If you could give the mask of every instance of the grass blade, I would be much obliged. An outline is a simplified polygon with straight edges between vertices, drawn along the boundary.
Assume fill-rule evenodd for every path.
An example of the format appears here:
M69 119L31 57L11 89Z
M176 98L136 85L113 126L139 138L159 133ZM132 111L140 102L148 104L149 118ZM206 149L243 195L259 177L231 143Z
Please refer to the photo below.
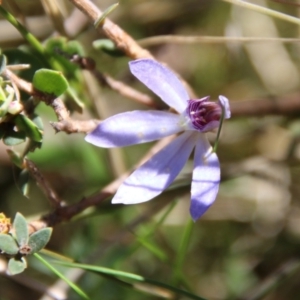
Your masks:
M47 261L38 254L36 253L34 254L33 254L36 258L48 268L56 275L67 283L76 293L84 299L90 300L88 299L90 299L84 291L83 291L76 285L72 282L59 271L55 268Z

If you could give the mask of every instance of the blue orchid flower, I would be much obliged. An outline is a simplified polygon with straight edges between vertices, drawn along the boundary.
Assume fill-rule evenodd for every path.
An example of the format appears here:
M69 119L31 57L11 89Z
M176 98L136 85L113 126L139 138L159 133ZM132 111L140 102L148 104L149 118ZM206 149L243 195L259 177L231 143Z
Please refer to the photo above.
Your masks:
M127 146L157 140L176 133L182 133L163 149L134 171L122 184L113 198L111 203L134 204L148 201L159 195L171 184L182 169L194 149L194 167L191 188L191 200L190 211L191 217L195 221L202 216L215 200L218 192L220 180L220 166L217 155L213 150L205 134L218 128L223 117L227 120L231 115L228 98L219 95L219 102L209 101L209 96L201 99L190 100L187 92L178 78L172 71L154 60L148 59L139 59L129 63L132 74L164 101L167 105L176 110L179 114L162 111L137 111L127 112L115 115L101 122L96 129L86 136L86 141L97 146L106 148Z

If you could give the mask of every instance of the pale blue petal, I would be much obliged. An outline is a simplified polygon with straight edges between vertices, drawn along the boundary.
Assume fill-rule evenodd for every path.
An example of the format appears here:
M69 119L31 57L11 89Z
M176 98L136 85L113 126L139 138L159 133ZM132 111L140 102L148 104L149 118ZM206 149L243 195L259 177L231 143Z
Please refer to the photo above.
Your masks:
M121 147L136 144L152 141L183 131L179 115L167 112L159 111L133 111L115 115L105 120L98 125L95 130L88 134L85 138L86 141L100 147L108 148L115 147Z
M145 202L157 196L170 185L186 163L195 145L196 141L192 132L185 132L178 137L139 168L128 177L118 190L111 203L133 204Z
M189 100L189 96L187 92L178 78L173 72L156 61L151 59L140 59L133 61L129 62L129 66L132 74L136 77L158 96L168 105L173 108L180 113L184 112L187 106L187 100Z
M225 119L229 119L231 117L231 113L230 109L229 100L224 96L220 95L219 97L219 101L220 105L224 108L224 117Z
M211 153L212 149L205 135L199 133L199 139L196 146L195 152L194 163L194 167L191 191L191 202L190 213L194 221L201 217L212 204L215 200L218 192L220 180L220 167L218 159L216 153Z

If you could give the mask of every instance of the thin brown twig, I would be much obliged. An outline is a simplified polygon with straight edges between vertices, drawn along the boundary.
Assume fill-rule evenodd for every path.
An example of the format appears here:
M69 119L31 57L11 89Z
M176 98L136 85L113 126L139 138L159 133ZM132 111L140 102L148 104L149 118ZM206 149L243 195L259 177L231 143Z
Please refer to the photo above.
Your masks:
M272 0L270 1L279 3L293 6L300 7L300 3L295 3L290 1L282 0Z
M300 94L292 94L282 97L272 97L254 100L236 101L231 101L231 111L233 117L250 116L257 116L275 114L286 115L298 113L300 110ZM55 123L60 131L67 130L67 132L88 132L95 128L95 126L101 121L97 120L79 121L69 119L69 114L63 102L60 98L54 98L39 91L35 90L32 84L22 79L16 75L9 69L5 69L2 74L9 79L21 90L42 100L47 104L52 106L56 114L58 119L61 124ZM115 89L121 88L121 84ZM119 84L119 81L113 83ZM134 90L130 92L136 91Z
M27 93L28 94L33 95L35 92L33 85L31 83L24 80L19 77L13 73L10 69L7 68L2 71L2 75L10 80L21 90Z
M152 108L158 109L159 108L157 104L155 102L150 96L139 91L131 87L120 81L119 81L108 75L100 72L96 70L95 69L92 73L96 78L99 82L117 92L121 95L125 97L133 100L139 103L143 104Z
M100 122L99 120L86 120L80 121L71 119L67 110L64 104L60 98L54 98L35 90L31 83L20 78L8 69L4 69L3 75L8 78L21 90L42 100L53 108L58 118L58 122L52 122L51 124L56 131L64 131L68 133L76 133L80 132L85 133L92 131ZM235 101L231 101L231 107L232 117L253 116L272 115L288 115L295 114L300 112L300 94L293 94L282 97L271 97L257 100Z
M115 43L116 47L125 53L128 57L132 59L136 59L147 58L154 59L151 53L147 50L141 47L131 36L117 25L107 18L100 24L102 25L96 28L101 31L110 39ZM97 7L91 1L87 0L68 0L71 2L80 10L94 23L101 17L102 11ZM181 76L177 74L179 78L182 82L187 90L191 98L195 98L195 95L192 89L189 85Z
M61 207L62 203L62 201L54 190L51 186L50 184L40 171L33 161L29 160L30 159L25 159L24 161L26 170L27 169L38 185L48 199L51 205L54 209Z
M64 104L60 98L53 97L52 95L46 94L42 92L35 89L33 85L29 82L19 77L10 70L6 68L3 72L2 74L7 78L13 82L19 89L25 92L30 95L39 99L46 103L48 105L52 106L57 116L58 120L64 120L69 118L69 113L66 108Z
M58 208L52 212L42 217L42 222L45 222L46 226L53 226L64 221L67 221L89 207L99 205L104 201L110 198L117 190L122 183L128 176L132 170L127 172L113 181L103 188L100 192L83 199L77 203L67 206ZM136 168L142 164L160 150L168 144L175 136L170 136L161 140L154 145L149 151L138 163L134 168Z
M95 61L89 57L83 57L76 54L71 56L67 53L63 53L62 51L59 51L62 55L67 57L70 61L78 65L81 69L90 71L92 75L96 78L100 85L107 87L117 92L121 95L127 98L135 101L142 104L149 106L149 107L158 109L158 106L152 98L148 95L141 92L122 82L115 79L107 74L101 72L97 70Z
M102 25L98 27L100 31L103 31L107 37L114 41L117 47L125 53L129 57L133 59L144 58L153 58L150 52L140 47L133 38L118 26L111 21L107 17L102 24ZM70 0L74 5L86 15L87 15L94 24L99 18L102 15L102 11L92 2L88 0Z
M80 132L85 133L92 131L97 125L101 121L97 120L82 120L84 121L76 120L72 120L67 109L65 105L61 99L41 92L35 89L31 83L26 81L22 79L16 75L9 69L5 69L2 74L7 78L13 82L19 89L36 98L44 102L48 105L52 107L57 117L58 122L51 122L51 124L56 131L63 131L67 133L76 133Z
M274 115L288 115L299 114L300 110L300 94L292 94L282 97L272 97L254 100L236 101L231 102L231 111L233 117L255 116Z
M205 43L214 44L218 43L222 44L227 43L245 43L268 42L292 43L299 43L300 39L294 38L280 38L258 37L241 37L207 36L191 36L169 35L161 35L159 36L155 36L141 39L137 41L141 46L145 47L149 47L154 46L160 44L185 44Z
M58 122L50 122L50 124L54 129L57 132L65 132L69 134L74 133L86 133L90 132L96 128L97 126L101 121L99 120L94 119L88 120L74 120L68 119L66 120L62 120Z

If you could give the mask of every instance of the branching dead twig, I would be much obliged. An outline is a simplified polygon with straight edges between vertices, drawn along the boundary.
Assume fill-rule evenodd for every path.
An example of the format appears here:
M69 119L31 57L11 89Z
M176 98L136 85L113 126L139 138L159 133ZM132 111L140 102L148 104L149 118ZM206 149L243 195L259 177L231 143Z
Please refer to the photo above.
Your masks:
M55 209L61 207L62 203L62 201L46 179L35 164L34 163L34 162L28 159L25 159L25 167L29 172L48 199L49 201L51 206Z
M103 85L107 86L121 95L125 97L133 100L137 102L148 106L152 108L158 109L159 107L158 106L152 98L148 95L138 91L122 82L114 79L114 78L106 74L98 72L99 71L95 70L92 72L99 82L102 82Z
M125 53L129 58L134 59L147 58L154 59L151 53L147 50L141 47L131 36L117 25L111 21L107 18L100 24L102 25L96 28L105 34L105 35L115 43L116 47ZM103 12L94 5L91 1L87 0L68 0L72 3L87 16L94 24L101 16ZM177 75L184 85L188 92L191 98L195 98L195 95L192 89L186 81L178 74Z
M257 37L238 37L216 36L191 36L169 35L157 35L159 36L154 36L146 38L141 39L137 41L141 46L145 47L149 47L161 44L182 44L186 45L191 44L196 44L200 43L213 44L238 43L250 43L265 42L274 43L278 42L283 43L299 43L300 39L295 38L291 38Z
M78 132L86 133L91 131L99 124L100 120L82 120L84 121L76 120L72 120L69 115L69 113L65 105L61 99L52 96L41 92L35 89L31 83L26 81L22 79L16 75L11 71L9 69L5 69L2 74L7 78L13 82L19 89L36 98L44 102L48 105L52 107L57 117L58 122L52 122L51 124L56 131L64 131L67 133L80 133Z
M103 31L108 38L115 42L116 46L125 53L129 57L133 59L144 58L153 58L150 52L140 47L133 38L118 26L111 21L107 17L102 24L102 26L99 26L99 30ZM86 15L88 16L90 20L94 23L102 15L102 11L97 8L94 3L88 0L70 0L74 5Z
M117 92L121 95L127 98L135 101L142 104L149 106L149 107L158 109L159 107L155 102L150 96L139 91L133 88L122 82L115 79L107 74L101 72L97 70L95 61L91 58L87 57L82 57L78 55L74 55L71 57L67 54L62 53L62 55L67 56L70 61L80 66L80 68L86 70L90 71L92 75L96 78L100 85L107 87Z
M103 188L100 192L86 198L81 199L81 201L71 205L63 207L58 208L52 212L44 216L41 221L45 222L46 226L53 226L64 221L67 221L87 208L93 206L99 205L104 201L110 198L117 190L122 183L128 176L132 170L127 172L113 181ZM149 151L138 163L134 168L134 169L143 164L147 160L164 147L174 138L174 136L170 136L161 140L149 150Z
M282 97L272 97L260 99L231 102L231 111L233 117L252 116L277 115L290 115L299 114L300 110L300 94L292 94Z
M21 90L40 99L53 108L58 118L58 122L52 122L51 124L56 131L63 131L67 133L80 133L78 132L86 133L92 131L100 122L100 120L72 120L63 102L60 98L53 98L52 96L46 95L34 89L31 83L20 78L8 69L5 69L2 74L9 79ZM239 101L231 101L231 107L232 117L253 116L258 116L274 114L277 115L291 115L300 112L300 94L292 94L281 98L273 97L255 100ZM122 87L121 82L111 82L111 84L120 84L118 88ZM128 93L133 93L134 89ZM139 93L137 97L141 96Z

